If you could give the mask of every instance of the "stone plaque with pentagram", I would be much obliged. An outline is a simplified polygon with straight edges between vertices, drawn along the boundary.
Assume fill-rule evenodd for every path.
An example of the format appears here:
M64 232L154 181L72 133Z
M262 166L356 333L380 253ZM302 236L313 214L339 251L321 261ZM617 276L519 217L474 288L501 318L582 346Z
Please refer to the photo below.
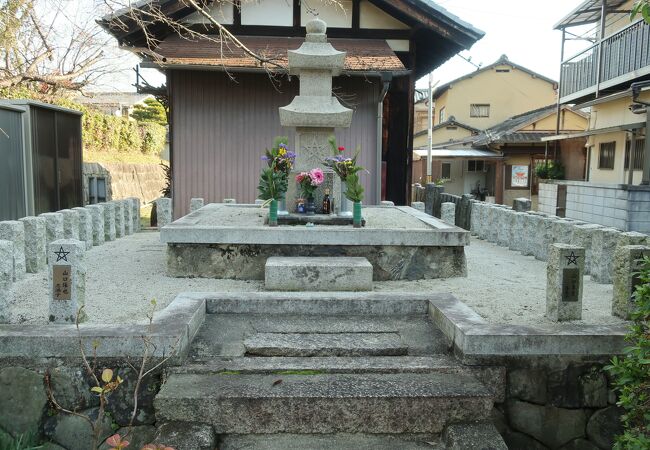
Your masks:
M580 282L580 273L579 269L571 268L572 269L567 268L563 269L562 288L562 301L567 302L578 302L579 298Z
M53 272L53 276L52 280L53 284L53 300L67 301L72 299L72 266L68 265L52 265Z

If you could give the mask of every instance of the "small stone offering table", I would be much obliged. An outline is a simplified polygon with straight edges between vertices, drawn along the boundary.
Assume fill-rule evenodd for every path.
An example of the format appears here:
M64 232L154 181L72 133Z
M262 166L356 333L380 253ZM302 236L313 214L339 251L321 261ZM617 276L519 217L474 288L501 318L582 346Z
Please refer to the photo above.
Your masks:
M409 207L364 207L365 228L358 229L343 225L283 225L273 228L263 225L268 211L256 205L211 204L172 223L161 230L161 241L167 244L167 272L169 276L254 280L263 280L266 261L270 256L343 256L367 258L373 266L374 281L429 279L467 276L464 246L469 244L469 232L449 224Z

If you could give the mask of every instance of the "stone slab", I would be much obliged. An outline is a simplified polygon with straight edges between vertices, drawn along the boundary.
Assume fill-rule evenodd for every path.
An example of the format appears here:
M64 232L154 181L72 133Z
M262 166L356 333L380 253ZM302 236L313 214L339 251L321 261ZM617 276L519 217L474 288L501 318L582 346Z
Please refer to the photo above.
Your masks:
M107 203L102 203L104 216L104 238L106 242L110 242L115 240L117 235L116 232L116 213L115 204L111 202L105 202Z
M353 217L340 216L332 214L325 215L323 214L317 214L310 216L304 214L290 213L289 214L278 216L278 224L283 225L306 225L307 223L311 223L315 225L325 225L330 226L334 225L341 226L353 225ZM366 220L362 218L362 226L366 226ZM267 219L264 223L268 223Z
M63 215L55 212L56 213L43 213L38 216L46 219L46 235L47 245L54 241L59 240L64 238L64 224Z
M435 445L436 438L432 437L420 440L395 437L383 435L351 434L342 433L333 435L293 434L269 435L228 435L222 438L219 450L248 450L252 449L261 450L321 450L344 449L367 450L443 450L444 446Z
M492 423L478 423L476 424L453 424L446 428L443 437L446 450L509 450L500 434Z
M26 271L29 273L37 273L47 268L46 251L46 219L42 217L37 217L32 216L19 219L24 225L25 235L25 255Z
M26 246L25 237L25 230L24 223L20 221L0 221L0 240L5 240L13 242L13 264L14 268L13 273L13 278L15 282L24 278L26 273L26 263L25 250Z
M532 203L530 199L526 198L517 198L513 200L513 204L512 209L516 212L526 212L530 211L532 207Z
M455 203L451 202L443 202L441 205L441 220L451 225L455 225L456 211L456 207Z
M59 210L58 212L63 215L64 239L70 239L79 240L80 223L80 219L79 214L77 211L70 209Z
M631 320L631 314L634 309L636 288L642 282L638 274L642 267L644 257L650 257L650 247L642 245L624 245L617 247L614 258L614 279L612 309L612 314L627 320Z
M209 421L217 434L282 433L375 433L390 434L413 433L440 433L450 421L480 421L489 418L493 400L486 388L471 376L459 374L451 377L445 374L336 374L304 375L211 375L171 374L155 399L157 421Z
M100 204L93 204L86 207L90 211L92 220L93 234L93 245L98 246L104 244L105 240L105 233L104 206Z
M0 323L7 323L9 320L9 312L8 308L11 295L11 288L14 278L14 264L13 260L14 246L13 242L5 240L0 240Z
M366 258L336 257L272 257L267 260L265 267L265 286L266 290L291 291L372 291L373 267Z
M343 333L329 334L307 333L258 333L244 340L244 345L247 355L258 356L310 357L317 356L399 356L407 354L408 348L401 340L397 333Z

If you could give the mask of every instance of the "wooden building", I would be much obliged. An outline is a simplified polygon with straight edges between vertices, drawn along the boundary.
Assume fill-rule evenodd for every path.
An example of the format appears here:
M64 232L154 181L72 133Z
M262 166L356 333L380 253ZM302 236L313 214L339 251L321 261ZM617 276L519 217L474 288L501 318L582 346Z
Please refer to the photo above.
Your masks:
M483 33L428 0L341 0L339 7L325 1L257 0L208 2L209 13L255 52L284 61L288 49L296 49L302 44L305 33L304 27L315 10L328 25L328 35L334 48L347 52L345 72L334 80L335 93L345 105L355 110L351 128L338 133L339 142L349 148L362 147L361 162L372 173L364 178L368 203L377 203L382 197L404 205L409 197L413 141L413 102L415 81L482 37ZM208 201L219 201L228 196L243 202L252 202L256 197L257 176L262 166L260 156L276 135L291 135L290 130L280 128L278 108L290 103L298 88L298 82L281 73L273 84L266 69L231 43L223 46L208 39L188 40L163 24L151 24L147 30L160 41L154 48L148 48L145 34L124 12L104 18L101 22L118 40L121 45L143 58L142 67L157 67L167 74L166 92L171 112L171 154L173 177L174 212L176 217L188 212L190 197L203 197ZM181 0L157 0L156 4L169 16L202 33L217 33L216 27Z

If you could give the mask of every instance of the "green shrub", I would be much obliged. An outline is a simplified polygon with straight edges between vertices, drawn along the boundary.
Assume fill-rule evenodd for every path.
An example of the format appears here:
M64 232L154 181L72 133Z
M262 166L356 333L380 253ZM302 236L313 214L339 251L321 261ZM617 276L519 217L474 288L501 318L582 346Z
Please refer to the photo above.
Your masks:
M625 339L632 345L624 349L624 357L613 357L611 365L605 368L613 376L613 383L619 395L618 405L626 410L622 418L624 428L624 434L617 437L614 450L635 450L650 449L650 278L650 258L645 258L643 267L640 274L641 283L634 294L635 306L632 316L633 323Z
M558 161L548 161L546 162L537 164L535 168L535 172L538 178L543 179L553 179L560 180L565 178L565 171L564 167L562 163Z
M166 136L166 128L158 123L148 122L140 122L139 126L142 142L141 151L145 154L157 154L161 152L165 146Z

